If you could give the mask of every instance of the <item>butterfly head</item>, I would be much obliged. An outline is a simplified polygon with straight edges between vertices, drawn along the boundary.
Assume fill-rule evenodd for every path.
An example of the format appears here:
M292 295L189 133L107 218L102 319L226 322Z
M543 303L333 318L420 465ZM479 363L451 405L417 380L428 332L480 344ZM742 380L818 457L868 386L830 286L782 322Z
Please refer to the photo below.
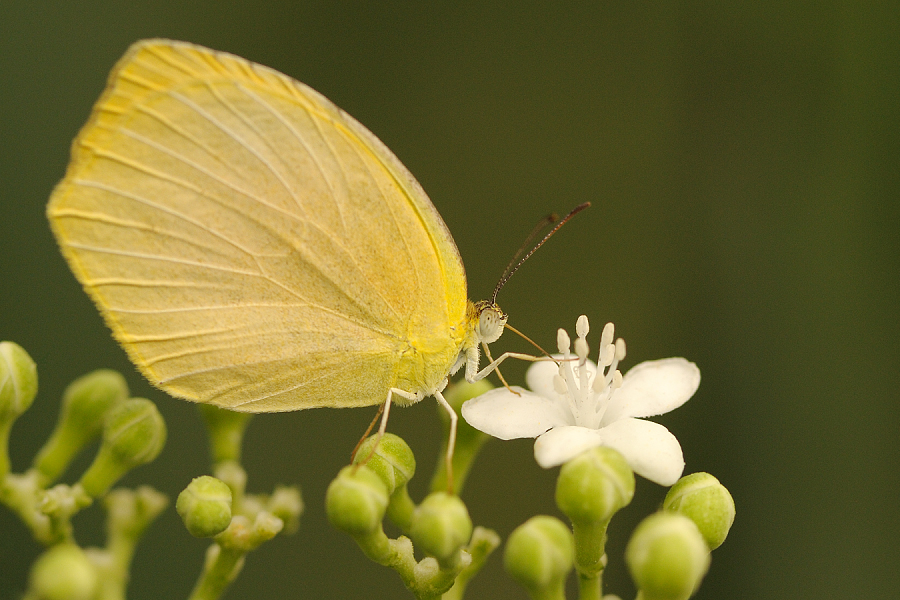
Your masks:
M501 335L508 319L508 315L502 312L499 306L495 303L487 301L480 301L475 304L475 309L478 320L476 331L479 341L489 344L497 340Z

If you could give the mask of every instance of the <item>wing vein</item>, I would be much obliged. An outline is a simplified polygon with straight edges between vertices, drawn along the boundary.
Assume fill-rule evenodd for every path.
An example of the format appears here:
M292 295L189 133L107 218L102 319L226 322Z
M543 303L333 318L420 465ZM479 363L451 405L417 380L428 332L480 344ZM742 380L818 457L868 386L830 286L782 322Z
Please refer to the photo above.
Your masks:
M388 200L384 191L378 183L379 180L371 170L366 158L361 152L359 147L355 144L351 143L350 145L359 158L375 187L377 188L382 199L382 203L390 213L395 226L399 229L399 224L396 213ZM402 240L405 252L412 265L416 265L416 258L413 254L408 241L404 235L397 236ZM421 280L418 268L412 268L416 278L415 289L421 289ZM410 205L412 204L405 191L391 175L391 180L394 181L401 193ZM378 164L384 166L379 160ZM389 170L385 168L385 171Z
M279 391L245 401L235 406L242 406L271 398L280 395L292 392L298 389L330 376L336 380L340 375L354 368L359 364L365 362L359 358L352 359L344 358L339 365L333 366L329 373L324 373L318 376L308 378L294 385L285 388ZM387 393L385 390L385 398Z
M103 248L75 242L66 242L66 246L86 251L147 260L153 260L162 262L166 262L188 266L220 271L241 275L263 278L268 279L266 276L259 273L237 269L229 266L223 266L204 263L179 258L133 252L110 248Z
M196 71L183 63L175 60L170 59L170 54L157 51L153 46L149 46L146 50L157 59L185 75L191 77L197 77ZM145 61L141 64L147 68L161 75L165 75L161 71ZM177 52L179 57L186 58L183 53Z
M323 143L327 146L340 170L346 185L348 181L348 176L343 162L327 137L321 129L318 121L314 119L313 121L322 138ZM403 321L402 315L399 314L396 308L384 294L367 279L366 282L374 293L380 297L382 301L391 311L397 319ZM346 231L346 223L344 219L342 207L341 203L336 196L334 198L335 204L341 217L342 223ZM352 252L349 256L356 268L364 275L365 271L359 263ZM352 140L349 140L350 145L353 146Z
M179 281L143 280L107 277L106 278L94 279L90 283L96 287L110 286L160 288L183 288L206 289L216 289L220 290L226 287L218 283L203 283L191 281ZM235 286L226 286L233 289Z
M208 146L203 143L200 139L183 129L160 113L146 106L138 105L135 109L152 118L171 130L195 146L203 150L206 154L220 165L227 171L233 171L234 167L223 161L221 157Z
M104 213L97 213L72 209L62 209L55 213L55 217L69 217L98 222L130 229L134 229L179 240L192 246L218 254L219 252L212 247L201 244L194 238L187 237L178 233L145 224L140 222L116 218ZM143 202L146 205L160 210L190 223L224 241L247 255L255 256L253 253L225 236L219 234L205 225L172 211L168 211L161 207L149 202ZM86 180L76 180L77 184L104 190L142 203L141 199L135 195L130 195L101 184L95 185L84 185L94 183Z
M199 165L148 139L135 132L123 128L118 131L128 136L160 151L194 169L227 187L237 193L264 206L293 219L299 221L297 216L268 203L249 192L240 188L229 181L204 168ZM170 182L227 207L221 199L212 196L183 180L152 168L150 166L104 150L92 145L91 150L96 154L139 170L150 176Z
M243 303L232 305L220 305L198 306L180 307L161 309L134 309L110 308L109 310L117 313L141 315L142 314L162 314L183 313L197 311L203 312L217 310L231 310L249 308L303 308L314 307L314 305L308 304L286 304L264 303Z
M287 120L283 114L270 104L263 98L245 86L238 83L237 86L249 96L255 100L272 114L290 132L304 149L316 166L332 197L334 197L335 192L333 184L329 179L321 163L306 141L297 129ZM304 106L303 109L309 114L312 121L315 122L308 108Z
M348 186L347 178L337 154L322 129L320 122L316 119L311 120L323 144L327 148L335 162L341 167L341 172L344 182L344 187L347 188ZM338 198L337 194L333 192L332 197L341 222L342 231L349 231L348 225L345 218L344 208Z
M268 160L247 141L223 123L217 120L211 115L202 110L202 108L192 103L191 108L197 111L231 137L239 144L252 153L257 159L278 181L292 199L295 205L299 210L303 210L295 191L273 164ZM206 86L210 91L225 107L255 133L277 157L277 153L270 145L265 135L260 132L254 123L247 118L243 113L226 100L211 83L206 82Z

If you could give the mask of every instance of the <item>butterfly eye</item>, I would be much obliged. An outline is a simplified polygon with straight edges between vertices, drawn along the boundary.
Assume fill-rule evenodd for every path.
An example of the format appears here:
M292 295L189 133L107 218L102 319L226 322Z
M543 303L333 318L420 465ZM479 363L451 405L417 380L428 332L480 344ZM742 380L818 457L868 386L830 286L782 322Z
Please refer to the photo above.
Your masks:
M479 336L482 342L487 343L491 343L497 340L501 336L507 317L496 305L492 305L485 308L481 313L479 319Z

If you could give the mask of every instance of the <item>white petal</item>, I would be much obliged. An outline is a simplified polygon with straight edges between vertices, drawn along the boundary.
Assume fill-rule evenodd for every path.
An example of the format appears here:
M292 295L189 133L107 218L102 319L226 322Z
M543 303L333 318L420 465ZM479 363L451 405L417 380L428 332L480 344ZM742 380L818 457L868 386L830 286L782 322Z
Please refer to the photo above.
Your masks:
M670 486L678 480L684 469L683 454L678 440L662 425L646 420L627 418L618 421L597 431L601 445L615 449L622 454L635 473L664 486Z
M666 413L684 404L696 391L700 382L700 372L696 365L683 358L668 358L659 360L642 362L631 369L624 375L622 386L615 392L612 401L603 418L603 424L610 423L624 417L647 417Z
M575 426L566 426L552 429L537 438L534 448L535 459L542 468L550 468L566 462L581 453L589 449L603 444L598 430Z
M527 369L525 377L527 387L537 394L546 398L552 398L556 396L553 384L553 378L558 372L559 367L553 361L540 361L534 363Z
M461 410L463 418L472 426L495 437L505 440L519 438L536 437L553 427L568 424L565 416L553 401L518 387L511 388L522 395L515 395L505 388L497 388L464 403Z

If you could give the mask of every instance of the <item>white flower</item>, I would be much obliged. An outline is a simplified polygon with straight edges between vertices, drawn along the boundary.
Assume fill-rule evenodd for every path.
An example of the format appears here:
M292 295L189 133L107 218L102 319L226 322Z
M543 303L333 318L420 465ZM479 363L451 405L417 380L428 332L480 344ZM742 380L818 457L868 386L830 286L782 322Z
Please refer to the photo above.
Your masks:
M691 397L699 386L700 372L696 365L681 357L643 362L622 375L617 369L618 363L625 355L625 344L621 338L613 342L614 329L612 323L605 325L601 338L599 362L601 369L587 359L588 319L581 315L576 324L575 358L571 356L569 336L561 328L558 334L559 364L548 361L537 362L526 372L526 381L532 391L513 386L514 393L505 388L497 388L467 402L462 406L462 415L473 427L500 439L536 437L534 452L538 465L548 468L562 464L584 451L597 446L610 447L620 452L636 473L661 485L670 486L678 480L685 466L679 441L664 426L640 418L662 414L679 407Z

